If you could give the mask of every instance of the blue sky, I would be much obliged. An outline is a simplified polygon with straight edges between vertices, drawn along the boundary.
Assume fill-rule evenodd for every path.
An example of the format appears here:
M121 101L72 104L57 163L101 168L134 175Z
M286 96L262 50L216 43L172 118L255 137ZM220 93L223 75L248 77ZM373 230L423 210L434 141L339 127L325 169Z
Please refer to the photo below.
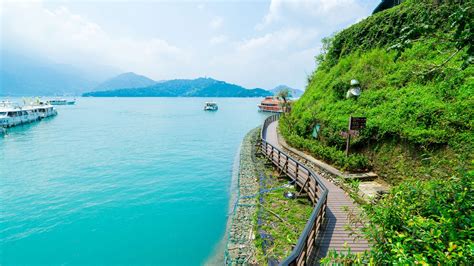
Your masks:
M39 54L55 62L83 66L106 65L124 72L132 71L159 80L207 76L249 87L271 88L283 83L300 89L305 86L306 78L315 68L314 56L319 52L322 38L340 30L368 16L378 3L378 0L315 0L287 1L282 0L260 1L166 1L143 0L139 1L96 0L13 1L1 1L1 47L31 54Z

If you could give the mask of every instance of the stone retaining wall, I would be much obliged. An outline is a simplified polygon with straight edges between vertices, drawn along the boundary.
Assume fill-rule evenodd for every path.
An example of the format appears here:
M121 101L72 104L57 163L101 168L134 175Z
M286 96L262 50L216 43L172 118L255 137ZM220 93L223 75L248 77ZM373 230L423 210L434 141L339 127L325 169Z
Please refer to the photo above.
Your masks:
M256 214L257 208L257 199L255 196L258 192L259 187L256 168L253 159L256 150L255 146L260 137L260 127L250 131L245 137L241 146L240 153L240 164L237 191L238 195L229 231L229 236L226 249L225 260L226 265L243 265L256 264L256 248L254 242L255 236L253 220Z

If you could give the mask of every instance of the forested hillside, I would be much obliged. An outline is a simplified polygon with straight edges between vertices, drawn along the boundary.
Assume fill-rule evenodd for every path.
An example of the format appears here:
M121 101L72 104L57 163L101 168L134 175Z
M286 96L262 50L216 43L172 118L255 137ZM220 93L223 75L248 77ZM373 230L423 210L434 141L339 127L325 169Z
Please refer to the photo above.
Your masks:
M223 81L215 80L211 78L199 78L195 79L179 79L160 82L150 86L135 88L124 88L112 90L99 91L84 93L83 96L88 97L262 97L271 95L271 92L259 88L251 89L247 89L238 85L228 83Z

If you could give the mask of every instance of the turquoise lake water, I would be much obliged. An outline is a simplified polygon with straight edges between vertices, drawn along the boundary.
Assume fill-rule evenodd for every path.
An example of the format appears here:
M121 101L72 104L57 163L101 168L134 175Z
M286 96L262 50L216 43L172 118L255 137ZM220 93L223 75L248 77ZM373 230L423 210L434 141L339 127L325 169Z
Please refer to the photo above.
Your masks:
M230 188L234 159L244 135L251 129L261 124L267 115L257 112L256 104L262 99L245 99L231 98L217 99L220 108L218 112L203 112L203 103L210 99L194 98L79 98L75 106L58 106L58 116L36 123L11 129L5 137L0 137L0 264L136 264L191 265L203 264L213 253L224 234L229 211Z

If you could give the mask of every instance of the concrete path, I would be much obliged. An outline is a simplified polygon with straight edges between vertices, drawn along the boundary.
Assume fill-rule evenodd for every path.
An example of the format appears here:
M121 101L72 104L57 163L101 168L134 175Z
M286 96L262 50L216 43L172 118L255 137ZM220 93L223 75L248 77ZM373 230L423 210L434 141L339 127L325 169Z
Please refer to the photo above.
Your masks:
M280 149L282 149L282 147L278 141L278 137L277 132L278 121L276 121L274 122L269 124L267 128L266 135L266 141L276 147Z
M368 242L364 239L354 240L354 237L349 235L349 231L345 230L347 224L349 224L347 214L343 209L346 207L352 211L358 212L357 204L349 197L345 191L328 180L321 177L321 180L328 190L327 211L327 223L323 230L322 239L316 254L314 253L316 262L321 258L325 257L329 250L338 250L336 251L346 250L343 245L347 242L347 246L351 248L351 252L361 252L369 249ZM278 121L272 123L267 127L266 140L271 144L281 149L283 149L279 142L277 132Z

